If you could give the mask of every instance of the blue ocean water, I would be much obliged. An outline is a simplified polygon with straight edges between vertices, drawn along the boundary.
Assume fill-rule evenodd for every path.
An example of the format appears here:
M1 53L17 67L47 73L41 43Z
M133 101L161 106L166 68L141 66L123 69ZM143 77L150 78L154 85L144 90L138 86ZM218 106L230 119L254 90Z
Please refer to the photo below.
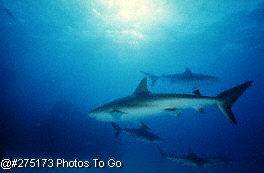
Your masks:
M81 169L59 168L14 169L10 172L151 172L225 172L229 173L264 172L264 133L263 100L264 34L264 4L262 0L197 1L157 0L108 0L88 1L80 0L72 1L66 0L48 1L40 0L36 2L27 0L15 1L1 0L0 5L0 48L1 52L0 75L0 149L7 159L34 158L47 159L51 158L88 160L95 158L106 160L111 158L123 161L123 169L97 168ZM188 154L190 149L198 155L223 155L230 159L229 165L221 164L210 167L192 167L179 164L162 158L155 144L143 143L123 134L117 140L114 130L108 122L101 122L89 117L88 112L92 109L112 100L132 94L142 77L141 70L159 75L166 74L181 73L188 67L194 72L213 75L221 79L217 82L199 86L203 95L214 96L225 90L249 80L254 80L253 86L246 91L232 107L238 121L238 126L232 125L224 115L215 107L205 107L205 115L192 110L185 110L180 117L170 116L166 114L144 120L154 133L165 139L158 145L165 150L180 155ZM158 81L156 85L148 88L154 93L191 93L195 86L179 83L165 83ZM127 122L121 126L130 126L135 124Z

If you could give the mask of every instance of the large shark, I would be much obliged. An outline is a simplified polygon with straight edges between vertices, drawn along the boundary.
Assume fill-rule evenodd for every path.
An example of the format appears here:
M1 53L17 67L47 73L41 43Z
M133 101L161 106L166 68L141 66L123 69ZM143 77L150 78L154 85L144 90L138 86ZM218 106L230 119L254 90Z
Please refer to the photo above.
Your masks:
M179 83L182 82L194 85L199 85L203 82L214 82L218 80L218 77L214 76L197 73L192 72L189 68L186 68L184 72L183 73L179 73L163 75L160 76L149 73L142 71L140 72L142 73L151 80L151 86L154 86L157 81L159 80L164 82L177 83L175 82Z
M172 153L168 153L163 150L159 147L158 148L158 149L162 157L168 160L181 164L188 166L213 166L219 164L229 164L229 160L222 156L221 157L215 156L199 156L193 152L189 152L188 154L180 156Z
M150 143L157 143L162 141L160 137L155 134L151 132L150 133L150 128L143 123L140 124L142 125L138 128L123 128L119 127L116 123L113 122L111 123L113 127L116 131L116 132L115 136L118 137L121 132L123 132L139 141Z
M121 121L127 121L140 120L149 117L153 117L159 113L166 111L167 112L172 112L179 116L182 110L189 108L193 108L200 112L203 112L203 108L210 105L217 105L223 113L233 124L237 124L236 119L231 109L232 106L239 97L243 94L246 89L252 85L252 81L248 81L242 84L221 93L215 97L207 96L203 96L198 92L196 90L195 94L154 94L149 91L147 87L147 79L145 76L141 81L132 95L112 101L90 111L89 115L97 120L104 121L116 122Z

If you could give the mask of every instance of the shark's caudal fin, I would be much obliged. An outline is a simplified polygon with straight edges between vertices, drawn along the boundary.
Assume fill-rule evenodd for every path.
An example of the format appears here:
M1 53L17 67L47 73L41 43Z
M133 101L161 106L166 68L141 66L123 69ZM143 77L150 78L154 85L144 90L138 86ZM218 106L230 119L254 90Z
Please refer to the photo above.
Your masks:
M119 127L118 124L117 124L113 122L111 124L114 129L116 130L115 137L118 137L119 136L121 131L122 131L122 128Z
M218 104L219 109L222 111L233 124L237 124L236 118L235 117L233 113L231 108L234 103L246 90L248 88L252 85L252 81L248 81L244 83L235 87L225 91L221 93L217 96L218 99L222 101L222 102Z
M153 74L142 71L140 71L141 73L148 77L151 81L151 86L154 86L157 81L159 78L160 77Z

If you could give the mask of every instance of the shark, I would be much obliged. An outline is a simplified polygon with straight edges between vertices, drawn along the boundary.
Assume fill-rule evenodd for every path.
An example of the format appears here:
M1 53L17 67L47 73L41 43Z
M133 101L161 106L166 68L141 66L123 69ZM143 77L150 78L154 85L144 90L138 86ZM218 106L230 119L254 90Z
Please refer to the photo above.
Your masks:
M200 156L191 151L188 154L184 155L177 155L173 153L170 153L166 152L163 150L158 146L157 147L161 156L166 159L177 163L180 164L182 164L186 166L197 167L201 167L214 166L220 164L229 164L229 160L226 158L222 156Z
M162 141L160 137L157 135L151 132L149 127L143 123L141 121L141 126L138 128L122 128L117 124L113 122L112 123L112 127L116 130L115 137L118 137L122 131L123 132L127 134L127 135L132 137L139 141L141 141L147 143L158 143Z
M151 80L151 86L154 86L158 80L162 81L163 82L177 83L181 82L185 83L194 84L196 85L203 82L215 82L219 80L219 78L215 76L192 72L189 68L186 68L184 72L182 73L168 74L159 76L157 75L142 71L139 71Z
M233 112L231 108L238 98L251 86L253 81L248 81L241 84L232 88L222 92L216 96L204 96L200 94L199 90L191 94L157 93L158 94L152 93L148 90L147 82L147 78L144 77L139 84L133 93L129 96L117 99L89 111L89 116L99 121L117 122L120 121L137 121L156 116L163 112L170 112L177 116L179 116L184 109L192 108L200 112L204 113L204 107L212 105L217 105L222 112L233 124L237 124L237 121Z

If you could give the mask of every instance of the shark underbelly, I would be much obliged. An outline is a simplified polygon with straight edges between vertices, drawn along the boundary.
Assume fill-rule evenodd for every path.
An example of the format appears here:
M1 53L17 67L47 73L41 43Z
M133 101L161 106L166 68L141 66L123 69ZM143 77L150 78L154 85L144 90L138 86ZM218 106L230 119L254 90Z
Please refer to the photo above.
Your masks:
M190 108L198 109L196 108L202 108L209 105L213 105L216 104L217 100L210 98L175 98L157 99L153 98L155 99L147 99L138 103L133 104L128 106L121 107L118 109L126 114L122 114L122 120L132 120L139 119L156 116L160 113L165 111L168 110L182 110Z
M182 164L186 166L190 166L194 167L198 166L197 163L194 162L187 159L181 158L166 158L169 160L175 162L179 164Z

